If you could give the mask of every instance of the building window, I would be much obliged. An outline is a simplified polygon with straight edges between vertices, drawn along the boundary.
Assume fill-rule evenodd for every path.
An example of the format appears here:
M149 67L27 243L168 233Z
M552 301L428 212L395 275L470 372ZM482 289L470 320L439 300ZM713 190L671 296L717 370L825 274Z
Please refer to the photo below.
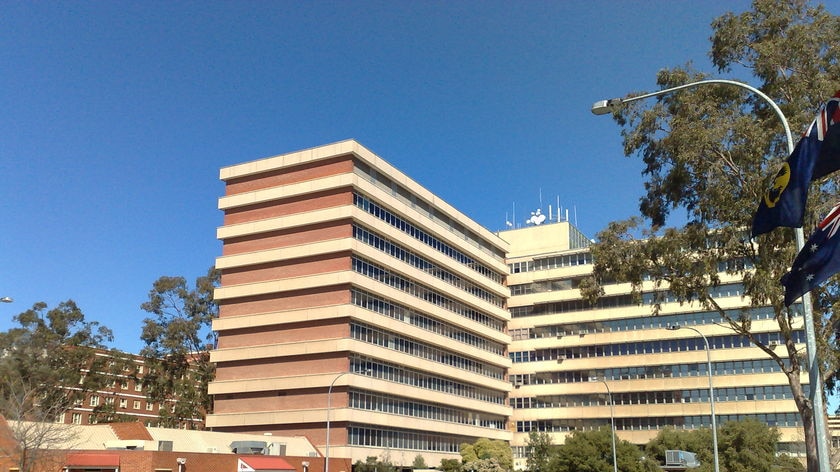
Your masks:
M127 408L127 399L120 399L120 400L119 404L120 408Z
M73 424L82 424L82 414L80 413L73 413L71 419Z
M140 409L140 401L138 400L134 400L133 403L133 409L138 410Z
M114 405L115 401L114 397L106 397L104 400L105 405Z
M95 407L99 405L100 403L100 398L98 395L94 395L90 397L89 402L89 403L91 407Z
M120 388L125 390L128 389L128 381L126 380L122 380L120 386Z
M146 402L146 410L149 411L153 411L154 409L154 404L151 402Z
M138 392L142 391L142 384L140 381L136 381L134 386L134 390Z

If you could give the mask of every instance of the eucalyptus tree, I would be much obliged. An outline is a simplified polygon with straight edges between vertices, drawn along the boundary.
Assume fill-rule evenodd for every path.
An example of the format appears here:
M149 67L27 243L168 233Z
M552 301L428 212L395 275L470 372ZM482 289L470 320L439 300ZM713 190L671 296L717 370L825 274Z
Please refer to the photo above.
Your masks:
M90 392L102 389L113 377L118 368L114 360L123 357L107 349L105 343L112 341L112 331L96 322L86 322L83 312L71 299L49 310L44 302L35 303L32 308L15 316L13 320L18 325L0 334L0 396L6 409L1 412L8 418L41 421L55 421L55 415L62 413L83 400Z
M210 350L215 347L216 336L211 329L212 320L218 316L218 306L213 298L213 292L220 279L220 272L211 267L206 275L197 278L193 288L189 287L184 277L163 276L155 281L146 301L140 308L155 316L144 319L141 338L145 343L141 353L148 368L142 376L143 387L149 400L164 405L159 414L161 426L194 428L206 414L212 411L212 400L208 392L208 385L215 376L215 367L210 361Z
M44 302L35 303L32 308L15 316L13 320L17 325L0 334L0 412L9 422L10 441L0 441L4 445L15 445L9 450L2 450L7 456L14 457L20 470L26 471L49 466L56 457L49 451L58 445L71 443L74 430L63 425L63 417L69 409L84 401L89 394L103 389L117 375L121 374L125 365L125 356L119 352L107 350L105 343L112 340L112 331L96 322L87 322L81 310L71 299L50 310Z
M643 283L649 279L656 289L652 310L655 315L666 292L682 303L692 302L717 313L737 333L747 337L777 363L785 375L802 420L809 472L818 470L814 409L800 380L804 362L794 332L802 326L799 304L786 309L780 279L796 256L793 231L782 227L752 240L749 233L754 212L789 151L780 121L766 101L742 88L710 84L661 96L655 101L636 101L614 112L613 117L622 128L625 155L642 158L645 193L640 199L639 216L610 224L598 237L592 251L595 261L594 277L582 286L586 296L594 300L602 293L601 284L606 281L629 282L639 300ZM752 84L778 104L796 134L812 121L820 104L839 89L840 65L840 18L802 0L755 0L750 11L738 14L728 13L712 21L710 57L718 72ZM832 388L838 371L838 356L834 340L840 291L836 278L812 293L824 382ZM715 288L723 283L721 268L729 275L742 279L746 299L753 307L771 307L785 349L773 349L755 336L748 311L726 311L715 298ZM808 232L836 199L837 177L833 175L811 186L804 226ZM711 78L689 64L659 71L656 82L662 89Z

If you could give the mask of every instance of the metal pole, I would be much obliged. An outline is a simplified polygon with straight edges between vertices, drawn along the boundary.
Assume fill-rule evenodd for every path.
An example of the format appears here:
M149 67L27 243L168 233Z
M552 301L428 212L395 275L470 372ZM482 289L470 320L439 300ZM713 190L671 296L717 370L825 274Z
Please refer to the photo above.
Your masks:
M329 472L329 465L330 443L330 422L331 400L331 395L333 387L336 381L341 377L351 372L342 372L335 377L329 386L328 391L328 402L326 414L326 435L325 458L325 463L324 472Z
M804 327L806 338L810 392L810 398L812 405L818 457L821 471L826 472L831 471L826 431L822 393L822 380L816 356L817 349L812 309L810 298L806 294L801 298L803 310ZM663 95L683 89L709 84L719 84L730 85L746 89L759 96L772 108L784 127L788 150L788 155L792 154L795 148L788 121L778 105L768 96L756 88L741 82L722 79L709 79L690 83L650 93L628 98L618 98L597 102L592 108L593 113L601 114L610 109L621 104ZM803 227L794 228L797 254L803 249L805 241Z
M607 391L610 408L611 430L610 429L611 437L611 441L613 464L613 468L614 472L618 472L617 461L615 435L616 434L615 427L614 404L612 394L606 379L597 377L592 379L593 380L602 382L605 386Z
M611 439L613 462L613 466L614 472L618 472L617 461L615 435L616 434L615 427L614 407L614 403L612 395L607 382L604 379L603 382L607 390L610 404L611 426Z
M712 366L710 352L710 347L706 336L696 328L687 326L681 327L678 326L677 329L683 328L693 331L701 336L704 342L707 359L708 380L709 385L711 420L711 424L713 443L714 469L715 472L719 472L719 459L717 433L715 406L715 400L713 384Z

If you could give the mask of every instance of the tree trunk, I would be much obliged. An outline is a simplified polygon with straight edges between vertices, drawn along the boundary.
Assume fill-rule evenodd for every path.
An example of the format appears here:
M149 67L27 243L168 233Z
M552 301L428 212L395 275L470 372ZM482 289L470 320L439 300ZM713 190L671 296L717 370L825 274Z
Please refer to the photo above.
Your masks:
M804 394L798 368L793 371L787 373L788 378L791 389L794 395L794 400L800 415L803 425L806 460L807 472L820 472L820 463L817 448L817 436L815 428L815 422L813 405L809 398Z

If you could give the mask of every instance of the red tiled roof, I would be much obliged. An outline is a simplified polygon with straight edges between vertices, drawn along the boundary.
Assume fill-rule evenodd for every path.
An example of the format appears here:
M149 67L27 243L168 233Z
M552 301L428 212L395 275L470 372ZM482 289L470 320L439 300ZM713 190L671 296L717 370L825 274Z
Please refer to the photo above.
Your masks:
M240 456L239 460L245 463L253 469L258 471L261 470L289 470L294 472L295 468L282 458L278 457L253 455L255 456Z
M67 462L66 466L79 467L119 467L120 463L120 457L116 454L81 453L71 453L67 455Z
M139 422L124 422L122 423L111 423L110 426L116 435L121 440L139 440L152 441L153 439L149 432L143 424Z

